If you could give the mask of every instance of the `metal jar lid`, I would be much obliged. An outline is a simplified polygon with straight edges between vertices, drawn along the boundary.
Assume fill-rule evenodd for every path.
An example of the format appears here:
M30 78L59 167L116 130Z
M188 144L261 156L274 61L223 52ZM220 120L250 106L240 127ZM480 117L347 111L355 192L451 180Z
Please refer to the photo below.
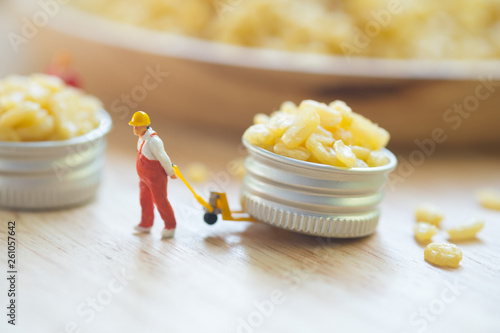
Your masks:
M112 121L107 111L101 110L99 117L100 123L97 128L86 134L66 140L56 141L26 142L0 142L0 207L14 209L54 209L79 204L89 200L94 196L100 182L101 169L104 163L104 153L106 145L106 135L112 127Z
M388 164L380 167L347 169L297 160L282 156L252 145L243 140L249 154L245 161L246 172L242 188L242 201L243 209L254 218L277 227L301 233L326 237L349 238L365 236L374 232L378 223L380 212L378 206L383 197L383 190L388 174L397 166L397 159L389 150L383 149L389 160Z

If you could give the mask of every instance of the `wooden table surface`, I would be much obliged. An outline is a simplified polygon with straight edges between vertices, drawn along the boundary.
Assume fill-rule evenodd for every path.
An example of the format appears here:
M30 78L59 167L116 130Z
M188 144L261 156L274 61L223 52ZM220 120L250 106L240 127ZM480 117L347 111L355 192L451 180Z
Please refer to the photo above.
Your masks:
M170 240L160 240L162 222L158 216L151 235L136 235L132 228L139 221L138 183L135 167L135 138L124 120L115 119L115 127L111 135L102 185L95 200L84 206L53 212L23 212L0 210L0 242L5 250L7 221L16 219L18 247L18 321L16 327L9 326L3 313L0 332L246 332L500 332L499 308L500 302L500 212L484 210L475 202L473 191L483 185L500 187L500 156L484 153L435 153L402 182L388 190L382 205L382 216L376 233L368 237L349 240L325 239L293 233L259 223L219 221L212 227L202 221L203 211L180 180L170 181L168 193L178 220L177 236ZM214 172L209 183L195 186L205 195L216 183L229 193L231 205L238 209L240 178L227 178L226 164L243 156L237 135L212 129L191 128L186 125L161 121L153 126L163 139L172 160L182 168L191 162L202 161ZM446 214L443 226L450 226L470 216L483 216L487 223L476 240L460 243L465 255L459 269L442 269L423 261L423 246L415 242L412 234L414 206L424 201L430 201L442 207ZM5 313L7 282L4 277L0 281L1 303ZM6 271L6 251L1 250L0 265ZM445 240L444 234L437 234L435 240Z

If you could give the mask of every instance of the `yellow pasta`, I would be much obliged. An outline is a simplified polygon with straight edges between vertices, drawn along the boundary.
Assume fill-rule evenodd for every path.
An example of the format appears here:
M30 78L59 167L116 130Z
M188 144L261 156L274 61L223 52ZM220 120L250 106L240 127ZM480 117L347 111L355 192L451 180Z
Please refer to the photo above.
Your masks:
M345 165L350 168L354 166L356 163L356 155L352 152L351 148L345 145L342 140L337 140L334 144L333 146L339 160Z
M459 264L462 259L463 255L462 250L453 244L447 243L429 243L424 250L424 256L425 260L433 264L440 266L446 266L450 267L455 268L459 267Z
M311 135L306 142L306 146L310 151L313 157L315 162L317 162L334 166L344 166L337 157L336 153L333 147L329 147L324 145L313 137Z
M481 206L488 209L496 210L500 210L500 191L496 189L492 188L482 188L476 192L476 197Z
M246 140L257 146L265 147L270 145L274 145L276 137L271 132L269 128L264 124L254 124L246 130L243 136Z
M314 132L309 136L309 139L313 139L319 142L324 145L329 146L333 145L334 141L332 133L320 126L318 126Z
M19 135L16 131L11 128L5 127L0 126L0 141L21 141L21 139Z
M40 107L37 103L32 102L28 101L22 101L9 110L7 110L0 115L0 126L14 129L18 127L26 126L30 126L37 123L41 122L44 117L48 116L48 112Z
M349 129L352 134L353 140L353 144L369 148L374 150L379 149L386 146L389 140L390 136L388 132L384 129L375 124L368 119L358 114L353 113L352 115L353 119Z
M374 150L376 151L371 151L366 159L367 164L371 167L372 167L382 166L388 163L389 161L388 157L386 156L380 151Z
M264 124L268 122L269 121L269 117L265 114L261 113L259 113L255 115L253 119L254 124Z
M471 218L462 224L451 228L445 231L449 234L450 239L453 241L461 241L475 238L476 234L484 227L484 220L476 218Z
M353 145L352 147L351 145L351 149L358 159L360 159L364 161L366 161L369 156L371 152L371 150L367 148Z
M302 109L306 107L312 107L316 111L319 116L320 120L320 125L326 129L330 128L334 128L342 122L342 117L340 113L336 110L331 108L325 104L321 103L311 100L305 100L300 104L299 109Z
M208 180L210 175L210 171L206 165L200 162L197 162L187 165L186 170L186 175L189 180L194 183L202 183Z
M444 217L444 215L440 208L430 203L423 203L416 208L415 212L416 222L426 222L434 225L439 228L440 224Z
M308 106L304 106L302 110L297 114L297 116L291 125L286 131L281 138L283 142L287 147L291 149L296 148L306 141L309 136L316 130L320 123L320 118L318 114L313 107Z
M29 126L21 127L17 128L17 134L19 135L20 141L40 141L44 140L49 137L54 130L54 117L48 115L42 119L38 122L34 124Z
M427 242L431 241L432 237L436 234L438 233L438 229L436 226L426 222L417 222L414 228L414 235L416 239L420 242Z
M70 4L92 13L130 24L150 29L175 33L227 43L247 46L339 55L350 57L420 58L465 59L498 58L500 54L500 29L498 23L500 19L500 7L497 0L462 0L446 1L424 0L415 1L371 0L247 0L142 0L72 0Z
M390 138L388 132L365 118L355 113L342 101L335 101L329 104L321 103L310 100L305 100L297 107L293 102L286 102L282 103L280 110L272 112L270 116L258 113L254 118L254 124L247 129L243 136L249 143L263 148L280 155L301 160L345 168L364 168L382 166L390 162L382 149ZM353 135L353 131L364 131L361 140ZM355 140L359 145L351 145Z
M19 75L10 76L0 81L0 141L30 141L63 140L78 136L89 132L99 126L98 112L102 107L102 103L94 97L85 94L80 90L66 86L62 80L57 77L41 74L34 74L28 77Z
M286 146L283 142L278 142L274 147L274 151L279 154L285 156L296 159L301 160L307 160L310 156L311 155L310 151L302 147L298 147L294 149L291 149Z

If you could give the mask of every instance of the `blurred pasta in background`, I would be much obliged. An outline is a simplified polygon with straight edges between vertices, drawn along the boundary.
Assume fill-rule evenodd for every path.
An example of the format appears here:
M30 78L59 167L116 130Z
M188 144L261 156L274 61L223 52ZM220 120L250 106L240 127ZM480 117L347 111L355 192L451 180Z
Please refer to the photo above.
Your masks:
M70 3L84 10L133 25L226 43L283 50L340 55L397 58L422 58L471 59L498 58L500 54L500 1L496 0L310 0L144 0L74 0Z
M30 141L63 140L85 134L99 126L99 120L97 116L102 107L102 103L96 98L86 94L82 91L68 86L58 77L41 74L34 74L28 77L16 75L10 76L0 81L0 141Z

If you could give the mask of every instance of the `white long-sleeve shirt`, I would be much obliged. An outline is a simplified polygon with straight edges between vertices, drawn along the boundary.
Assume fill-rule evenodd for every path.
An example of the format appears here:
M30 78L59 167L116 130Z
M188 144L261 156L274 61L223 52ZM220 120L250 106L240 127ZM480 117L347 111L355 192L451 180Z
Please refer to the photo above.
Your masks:
M143 142L145 142L142 148L141 152L144 156L150 160L158 160L169 177L175 174L171 161L169 157L165 151L164 146L162 141L158 135L151 136L151 134L155 133L151 127L150 127L138 141L137 148L139 151Z

